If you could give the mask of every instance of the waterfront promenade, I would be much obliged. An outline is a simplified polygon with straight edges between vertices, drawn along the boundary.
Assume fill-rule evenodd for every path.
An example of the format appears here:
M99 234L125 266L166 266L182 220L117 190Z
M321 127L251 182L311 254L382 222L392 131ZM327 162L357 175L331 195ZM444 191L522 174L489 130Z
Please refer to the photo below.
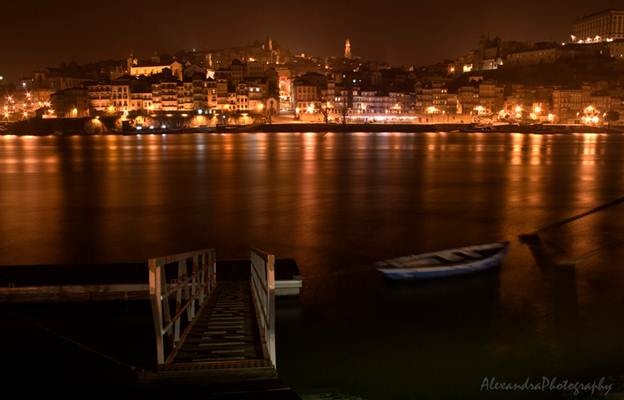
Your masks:
M148 134L163 133L172 134L179 133L266 132L334 132L338 133L361 132L402 132L407 133L430 132L496 132L519 133L624 133L624 127L616 126L599 126L576 124L554 124L510 123L482 124L473 123L445 122L373 123L351 122L343 124L339 123L328 123L293 121L274 123L262 123L246 125L211 126L178 126L167 124L139 128L130 126L123 129L116 127L115 118L103 118L99 119L87 118L59 118L55 119L32 119L4 125L0 130L0 135L33 135L37 136L58 135L119 134ZM98 128L95 132L91 127L96 120Z

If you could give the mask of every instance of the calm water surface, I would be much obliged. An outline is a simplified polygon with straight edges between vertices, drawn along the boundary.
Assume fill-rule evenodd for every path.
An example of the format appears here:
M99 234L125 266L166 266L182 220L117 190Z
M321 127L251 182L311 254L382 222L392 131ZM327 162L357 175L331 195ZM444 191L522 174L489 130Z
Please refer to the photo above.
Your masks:
M623 246L616 246L624 237L624 210L617 209L588 218L547 236L548 243L568 257L584 259L574 268L540 267L516 236L624 194L624 135L429 134L244 134L66 137L0 137L0 264L116 262L142 260L154 256L213 246L220 258L245 257L250 246L265 248L280 257L295 257L304 276L304 287L299 303L278 303L278 366L283 379L300 393L335 391L370 399L486 396L478 392L484 375L515 382L544 375L583 379L624 373ZM504 239L511 241L511 251L500 271L454 280L397 285L386 282L373 268L373 261L419 252Z

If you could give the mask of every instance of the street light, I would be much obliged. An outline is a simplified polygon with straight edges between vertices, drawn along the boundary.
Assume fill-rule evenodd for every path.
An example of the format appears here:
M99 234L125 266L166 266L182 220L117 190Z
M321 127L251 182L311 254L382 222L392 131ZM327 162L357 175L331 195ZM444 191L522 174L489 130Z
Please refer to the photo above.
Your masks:
M438 112L438 109L434 106L430 106L426 108L425 112L428 114L434 114Z
M481 105L476 105L478 106L474 107L474 110L477 111L477 115L480 115L485 114L486 109L485 107Z

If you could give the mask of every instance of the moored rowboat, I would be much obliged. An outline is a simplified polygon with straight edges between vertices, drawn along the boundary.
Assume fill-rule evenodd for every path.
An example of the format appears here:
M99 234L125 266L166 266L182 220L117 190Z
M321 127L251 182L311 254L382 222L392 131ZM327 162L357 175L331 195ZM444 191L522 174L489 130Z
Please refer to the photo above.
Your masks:
M416 255L412 255L378 262L376 266L385 276L393 280L426 279L438 278L473 273L490 269L499 265L507 254L509 243L504 241L494 243L458 248Z

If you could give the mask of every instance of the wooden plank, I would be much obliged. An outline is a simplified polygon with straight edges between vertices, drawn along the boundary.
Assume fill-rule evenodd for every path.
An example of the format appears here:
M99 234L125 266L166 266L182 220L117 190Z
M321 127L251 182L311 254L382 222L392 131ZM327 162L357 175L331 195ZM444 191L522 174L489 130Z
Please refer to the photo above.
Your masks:
M117 300L146 300L150 299L149 288L149 284L113 284L111 285L69 285L47 286L7 287L0 287L0 302L12 303L27 302L50 301L77 301L92 300L96 301Z

